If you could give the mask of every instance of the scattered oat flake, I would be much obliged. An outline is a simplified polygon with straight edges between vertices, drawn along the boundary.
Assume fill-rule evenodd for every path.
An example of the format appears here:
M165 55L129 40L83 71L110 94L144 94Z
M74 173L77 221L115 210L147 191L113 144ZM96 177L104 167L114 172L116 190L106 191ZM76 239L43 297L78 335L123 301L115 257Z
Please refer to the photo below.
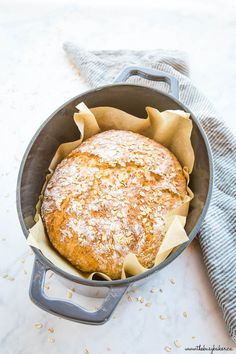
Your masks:
M175 284L175 280L174 279L170 279L171 284Z
M164 348L167 353L168 351L168 353L172 351L172 348L168 346L167 346Z
M53 327L49 327L48 330L49 333L54 333L54 328Z
M163 314L158 317L162 320L166 320L167 318L168 317L164 314Z
M175 340L174 343L177 348L180 348L182 345L180 341L179 340Z
M153 288L149 291L152 293L153 293L157 292L157 289L155 288Z
M183 312L183 317L187 318L188 316L187 312Z
M152 305L152 303L148 302L144 305L147 307L151 307Z
M49 284L45 283L44 288L48 290L50 289L50 288Z
M90 354L88 350L86 348L84 351L84 354Z
M127 298L129 302L132 302L133 300L133 298L129 295L128 294Z
M15 278L9 275L5 278L10 281L14 281L15 279Z
M39 322L36 322L34 325L35 328L37 329L41 329L43 326L43 324Z
M5 272L2 276L2 278L7 278L8 276L7 272L6 274Z
M67 298L70 299L72 298L73 294L71 290L68 290L67 293Z
M140 303L144 303L144 298L141 296L140 295L137 299Z
M196 336L192 336L192 339L196 339Z
M55 338L50 336L49 338L48 336L48 340L50 343L54 343L55 342Z

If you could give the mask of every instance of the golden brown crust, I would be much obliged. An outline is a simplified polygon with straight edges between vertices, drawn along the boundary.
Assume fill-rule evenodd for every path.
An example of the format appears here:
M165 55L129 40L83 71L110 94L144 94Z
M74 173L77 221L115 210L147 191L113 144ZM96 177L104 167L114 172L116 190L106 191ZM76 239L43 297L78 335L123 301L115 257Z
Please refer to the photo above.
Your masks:
M55 248L78 269L87 272L101 271L114 279L120 278L124 258L129 253L134 253L142 265L147 268L153 266L155 258L163 238L164 216L167 212L181 204L183 199L186 195L186 181L179 163L173 154L163 146L148 138L131 132L110 130L91 137L74 150L58 165L45 190L41 211L49 238Z

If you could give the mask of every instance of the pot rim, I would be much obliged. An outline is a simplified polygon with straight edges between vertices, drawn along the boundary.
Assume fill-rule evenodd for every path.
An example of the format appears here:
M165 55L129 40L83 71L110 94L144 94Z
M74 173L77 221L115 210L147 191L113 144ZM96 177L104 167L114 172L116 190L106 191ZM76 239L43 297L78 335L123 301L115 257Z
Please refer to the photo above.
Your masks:
M128 83L118 83L114 84L104 85L97 88L88 90L68 100L52 113L41 125L33 136L24 153L21 163L17 179L16 198L17 211L20 224L26 239L29 235L29 231L26 227L24 221L21 208L21 184L25 163L29 153L36 139L41 131L54 116L62 109L75 100L85 95L112 87L121 86L137 87L153 91L169 98L182 107L184 111L190 113L192 119L197 126L200 132L205 144L208 157L209 169L209 183L206 201L196 224L188 236L189 237L189 241L183 244L172 254L166 258L163 262L156 266L151 268L145 272L125 279L106 281L102 280L88 280L68 273L62 270L49 261L37 248L30 246L36 256L47 268L52 270L57 274L71 281L89 286L108 287L126 285L126 286L134 282L145 278L160 270L175 260L192 241L194 239L198 232L205 216L209 206L212 194L213 186L213 160L210 146L206 135L203 129L194 114L183 104L180 101L169 94L154 88Z

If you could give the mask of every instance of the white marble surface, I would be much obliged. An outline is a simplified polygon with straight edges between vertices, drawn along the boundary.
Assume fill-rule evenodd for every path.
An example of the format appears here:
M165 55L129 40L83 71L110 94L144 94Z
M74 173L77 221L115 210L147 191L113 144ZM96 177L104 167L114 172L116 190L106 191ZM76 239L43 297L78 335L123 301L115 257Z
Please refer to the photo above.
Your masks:
M69 64L62 50L63 41L72 40L89 49L114 48L170 48L185 49L189 54L193 79L210 98L233 131L236 132L236 121L234 112L236 72L235 62L236 8L234 0L222 1L142 1L131 2L120 1L110 5L108 1L95 2L59 1L49 1L31 2L10 0L1 2L0 7L1 48L0 59L1 66L0 77L1 170L0 175L1 184L0 199L1 206L0 257L0 354L40 354L46 352L50 354L79 354L87 351L91 354L102 354L108 352L119 354L165 353L165 346L172 346L172 353L185 353L184 347L200 344L211 345L233 346L225 328L223 319L210 285L197 241L174 262L150 280L134 294L129 294L134 298L141 296L145 298L145 303L129 302L125 295L113 317L106 325L98 327L87 326L60 319L44 312L30 302L28 292L33 256L29 254L17 217L15 205L15 190L17 174L21 157L33 133L52 111L69 98L81 92L87 87L78 74ZM67 290L52 277L49 281L50 285L49 294L60 293L65 297ZM55 332L49 336L56 340L52 344L48 339L48 327L53 327ZM34 322L42 322L43 328L37 330L34 326ZM177 338L182 344L182 348L176 348L174 342ZM160 320L160 314L166 314L167 320ZM154 287L158 289L156 293L149 292ZM151 302L151 307L144 306L146 302ZM182 314L185 310L188 315L186 319ZM175 284L170 283L170 279L175 279ZM76 295L71 299L76 300Z

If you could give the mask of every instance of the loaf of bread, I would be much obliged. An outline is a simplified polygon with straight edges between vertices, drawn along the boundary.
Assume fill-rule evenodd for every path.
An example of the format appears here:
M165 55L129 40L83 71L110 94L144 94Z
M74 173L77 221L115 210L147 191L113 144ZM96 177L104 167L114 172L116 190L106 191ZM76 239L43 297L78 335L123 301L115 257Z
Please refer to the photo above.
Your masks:
M112 279L120 279L124 259L129 252L135 254L142 266L149 268L154 265L155 258L164 236L164 216L172 209L180 205L187 193L186 181L180 164L172 153L166 148L151 139L129 131L110 130L90 137L67 156L57 167L45 189L41 210L42 217L49 239L56 250L78 269L85 272L103 272Z

